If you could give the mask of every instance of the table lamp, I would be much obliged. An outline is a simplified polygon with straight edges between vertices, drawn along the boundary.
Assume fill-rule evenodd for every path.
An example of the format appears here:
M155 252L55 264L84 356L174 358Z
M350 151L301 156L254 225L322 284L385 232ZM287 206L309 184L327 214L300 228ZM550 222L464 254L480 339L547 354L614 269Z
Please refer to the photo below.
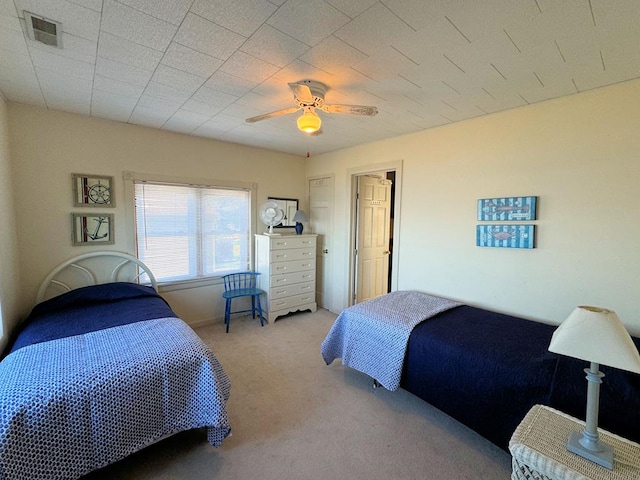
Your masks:
M303 229L303 224L300 222L304 222L308 221L308 219L304 211L302 210L297 210L292 220L296 222L295 228L296 234L300 235L302 233Z
M604 376L599 370L600 364L640 374L640 355L623 324L615 312L604 308L588 306L578 306L554 332L548 350L553 352L590 362L590 368L584 370L588 384L586 414L586 423L583 433L573 431L568 440L567 449L608 469L613 469L613 451L612 447L600 441L597 429L600 385Z

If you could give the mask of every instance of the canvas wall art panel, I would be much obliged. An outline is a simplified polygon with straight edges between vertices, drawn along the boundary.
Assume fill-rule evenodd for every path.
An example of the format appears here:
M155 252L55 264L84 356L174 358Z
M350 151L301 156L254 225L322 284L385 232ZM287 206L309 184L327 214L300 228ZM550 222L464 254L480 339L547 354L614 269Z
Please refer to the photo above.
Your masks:
M535 247L535 225L530 224L520 225L507 224L505 225L476 225L476 245L483 247L518 248L531 249Z
M480 221L529 221L537 219L536 212L537 196L522 196L520 197L507 197L482 199L478 200L478 206L477 219Z

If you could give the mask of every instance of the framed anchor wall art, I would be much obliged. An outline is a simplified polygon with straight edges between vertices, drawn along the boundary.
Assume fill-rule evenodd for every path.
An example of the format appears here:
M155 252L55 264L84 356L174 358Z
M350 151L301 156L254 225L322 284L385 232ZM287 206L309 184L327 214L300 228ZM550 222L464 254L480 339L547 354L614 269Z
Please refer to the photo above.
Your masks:
M110 245L114 244L114 214L96 214L72 213L73 235L73 246L100 245Z
M114 183L113 177L109 176L81 174L72 174L73 180L73 188L74 206L79 207L115 207L115 198L113 190Z

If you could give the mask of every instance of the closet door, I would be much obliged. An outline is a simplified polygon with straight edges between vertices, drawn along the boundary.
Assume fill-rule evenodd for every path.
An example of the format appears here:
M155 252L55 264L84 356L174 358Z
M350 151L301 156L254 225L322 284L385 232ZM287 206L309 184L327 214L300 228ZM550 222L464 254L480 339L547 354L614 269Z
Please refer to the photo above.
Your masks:
M310 233L317 234L316 279L316 301L320 307L333 311L331 283L332 274L331 261L331 250L329 246L329 241L332 237L332 221L334 186L334 180L333 176L309 179Z

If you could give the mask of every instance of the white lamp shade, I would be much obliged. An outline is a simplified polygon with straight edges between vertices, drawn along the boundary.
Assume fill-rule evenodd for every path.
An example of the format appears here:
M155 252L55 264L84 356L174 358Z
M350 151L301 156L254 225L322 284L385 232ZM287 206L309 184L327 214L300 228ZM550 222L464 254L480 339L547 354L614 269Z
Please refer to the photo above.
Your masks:
M640 355L624 325L615 312L604 308L587 306L578 306L569 316L554 332L549 347L549 351L592 362L640 374Z
M293 221L296 222L304 222L308 221L308 219L304 211L302 210L297 210L293 218Z

